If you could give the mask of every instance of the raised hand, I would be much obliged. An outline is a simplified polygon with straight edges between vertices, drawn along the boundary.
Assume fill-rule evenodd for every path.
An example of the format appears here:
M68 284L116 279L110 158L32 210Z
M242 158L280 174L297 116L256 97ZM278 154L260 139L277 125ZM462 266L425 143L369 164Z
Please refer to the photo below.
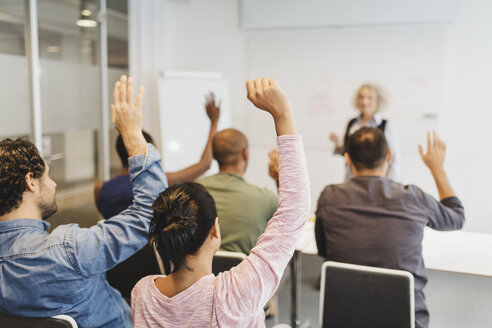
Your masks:
M430 133L427 133L427 153L424 154L421 144L418 146L420 155L425 164L430 170L436 184L439 194L440 199L442 200L446 198L455 196L456 195L451 185L444 168L444 163L446 147L445 143L438 136L434 130L432 133L432 139Z
M428 168L432 170L435 169L442 169L444 164L446 148L445 144L440 138L434 130L431 138L431 133L427 132L427 153L424 154L422 146L420 144L418 147L420 155L423 161Z
M340 141L339 136L335 133L332 132L329 137L330 141L332 141L335 145L335 147L340 147L341 145L340 146Z
M142 133L142 106L141 108L144 90L143 86L139 87L138 94L135 102L133 102L133 78L127 78L126 75L122 75L119 81L115 83L113 94L113 99L114 103L111 105L112 115L112 119L117 129L121 134L129 155L130 156L145 153L146 143Z
M290 134L296 134L295 122L293 116L290 101L286 95L274 79L269 79L265 77L254 80L249 80L246 82L247 92L247 98L258 108L268 112L271 114L275 121L277 135Z
M278 154L276 148L272 148L268 153L269 160L268 167L270 177L276 181L278 187L279 181L279 167Z
M264 77L253 80L248 80L246 84L248 93L247 98L258 108L264 110L270 113L274 118L291 111L290 101L274 79L269 79Z
M205 105L206 112L212 124L217 124L220 116L220 112L221 100L219 100L216 104L215 97L215 96L213 92L211 92L207 95L205 95L206 102Z

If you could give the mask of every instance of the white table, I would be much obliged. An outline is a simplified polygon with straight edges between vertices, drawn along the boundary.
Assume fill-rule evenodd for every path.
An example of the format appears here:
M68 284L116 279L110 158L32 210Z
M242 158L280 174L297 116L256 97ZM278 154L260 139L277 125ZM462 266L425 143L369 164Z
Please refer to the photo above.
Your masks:
M423 257L427 269L434 270L475 275L488 276L492 277L492 234L488 234L462 231L437 231L425 227L423 245ZM296 250L290 264L292 284L291 287L291 327L300 327L300 322L298 314L298 308L300 293L301 254L318 254L315 238L314 227L314 216L312 216L306 224L296 245Z

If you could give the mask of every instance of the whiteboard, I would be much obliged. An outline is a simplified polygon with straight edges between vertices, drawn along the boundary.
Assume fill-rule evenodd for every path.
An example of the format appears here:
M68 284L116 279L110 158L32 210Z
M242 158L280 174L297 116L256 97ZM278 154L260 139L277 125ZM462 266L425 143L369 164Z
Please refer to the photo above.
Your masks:
M223 74L217 73L185 72L165 72L158 77L159 112L164 169L171 172L180 170L199 161L208 138L210 123L205 111L205 95L211 92L215 92L216 100L221 99L221 113L218 126L219 130L231 126L231 113L228 81ZM207 174L219 172L215 160Z
M456 15L457 1L451 0L354 0L243 0L241 4L241 16L243 29L299 28L357 26L427 23L440 23L453 21Z

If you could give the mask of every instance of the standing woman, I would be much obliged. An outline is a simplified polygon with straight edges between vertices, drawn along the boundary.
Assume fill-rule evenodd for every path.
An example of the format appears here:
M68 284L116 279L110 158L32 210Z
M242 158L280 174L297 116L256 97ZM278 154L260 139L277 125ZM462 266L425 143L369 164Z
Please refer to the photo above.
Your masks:
M380 91L375 85L366 83L359 88L354 99L354 106L360 111L360 115L350 120L348 123L343 139L340 139L337 134L331 132L330 139L335 145L335 154L344 155L345 149L349 136L362 127L377 127L384 133L393 155L387 175L387 177L400 183L401 177L401 169L400 165L401 159L398 137L394 126L387 120L382 118L379 112L384 100ZM351 177L350 170L346 168L346 181Z

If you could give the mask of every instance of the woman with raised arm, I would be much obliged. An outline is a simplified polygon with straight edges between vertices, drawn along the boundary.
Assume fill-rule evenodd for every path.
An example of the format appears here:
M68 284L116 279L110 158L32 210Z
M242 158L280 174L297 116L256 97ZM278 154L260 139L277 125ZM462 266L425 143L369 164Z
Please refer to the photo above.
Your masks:
M334 143L335 147L334 153L343 156L345 152L345 149L349 136L358 130L362 127L372 127L380 129L384 133L389 146L392 151L393 156L388 170L387 177L400 183L401 177L401 170L400 165L401 157L399 149L399 143L397 134L393 124L378 113L385 103L384 98L380 88L374 84L367 83L360 86L355 95L353 103L355 108L359 110L360 114L348 122L343 139L334 133L330 133L330 140ZM345 180L351 179L351 173L347 166Z
M278 209L246 259L237 266L216 276L212 275L212 260L221 243L220 230L214 201L202 185L190 182L171 187L162 192L153 205L154 212L150 230L150 241L156 248L162 259L167 276L154 275L146 277L139 281L132 291L132 309L135 327L265 327L263 307L276 291L283 273L293 253L298 236L309 215L310 195L308 178L301 137L297 134L290 102L274 79L263 78L247 82L248 99L257 107L271 114L276 126L279 163L279 204Z

